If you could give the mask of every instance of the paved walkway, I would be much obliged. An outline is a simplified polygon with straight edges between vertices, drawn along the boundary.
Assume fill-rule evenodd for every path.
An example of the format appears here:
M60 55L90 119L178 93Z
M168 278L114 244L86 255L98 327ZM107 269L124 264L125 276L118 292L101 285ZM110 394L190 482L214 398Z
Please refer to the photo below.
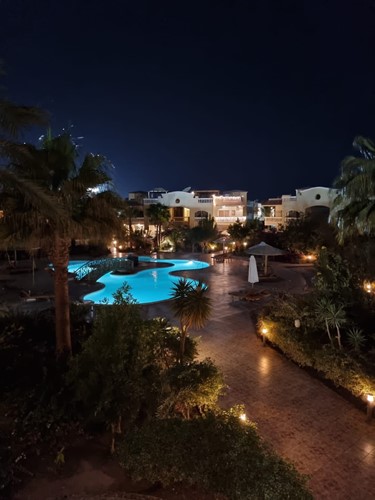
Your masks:
M234 302L228 292L251 287L247 282L247 260L234 260L226 263L219 263L207 269L194 272L189 276L201 278L210 285L210 293L214 306L212 318L204 329L196 333L201 337L200 349L201 357L211 357L222 370L229 388L227 396L221 402L225 406L243 403L250 419L256 422L261 436L273 446L277 452L294 463L298 470L310 476L309 484L316 499L344 500L348 499L367 500L375 498L375 421L370 424L365 423L366 415L323 384L309 375L269 347L263 347L261 341L255 334L255 329L250 317L251 308L258 306L238 301ZM259 283L254 287L302 291L305 284L305 269L273 263L274 271L284 280L274 283ZM172 317L168 304L162 303L147 306L148 315Z

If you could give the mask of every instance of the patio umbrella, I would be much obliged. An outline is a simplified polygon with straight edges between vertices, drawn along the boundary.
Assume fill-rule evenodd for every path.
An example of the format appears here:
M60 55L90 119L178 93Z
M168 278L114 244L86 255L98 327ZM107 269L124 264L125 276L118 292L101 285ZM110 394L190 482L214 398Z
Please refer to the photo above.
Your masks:
M265 256L264 271L265 276L267 273L268 260L268 256L284 255L286 252L280 249L274 247L265 243L266 242L262 242L258 244L251 247L247 250L247 253L251 255Z
M223 236L213 241L216 243L220 243L224 246L223 247L222 249L224 254L224 250L225 244L231 242L231 238L227 236Z
M251 255L249 261L248 280L249 284L250 282L253 288L254 283L260 282L259 281L257 267L254 255Z

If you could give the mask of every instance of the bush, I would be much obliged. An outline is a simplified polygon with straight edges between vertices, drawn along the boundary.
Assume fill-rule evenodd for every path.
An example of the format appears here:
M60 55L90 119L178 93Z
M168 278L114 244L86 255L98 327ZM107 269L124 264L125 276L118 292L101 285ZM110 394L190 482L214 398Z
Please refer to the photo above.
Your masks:
M306 479L297 472L292 465L283 460L270 450L259 437L254 424L240 421L235 410L216 414L210 413L206 417L183 421L178 419L154 420L135 432L126 436L119 449L120 463L137 479L143 479L168 485L178 482L184 482L214 492L226 495L230 499L296 499L300 500L313 498L305 487Z
M365 359L357 356L352 352L347 352L336 349L327 344L323 345L317 342L318 332L310 332L310 334L304 334L302 328L298 329L292 326L286 327L282 321L278 322L270 319L266 316L262 316L259 320L259 326L266 326L269 330L267 337L271 343L278 347L285 355L299 365L305 367L311 367L321 374L326 379L332 381L335 386L345 388L356 397L360 397L366 394L375 392L375 375L373 365Z

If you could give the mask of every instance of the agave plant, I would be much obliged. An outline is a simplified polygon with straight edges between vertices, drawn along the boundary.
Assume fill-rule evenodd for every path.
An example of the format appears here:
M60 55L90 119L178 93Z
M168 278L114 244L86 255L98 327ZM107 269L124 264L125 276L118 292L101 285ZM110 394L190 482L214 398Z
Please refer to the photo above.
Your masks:
M360 352L361 350L364 346L366 342L366 339L364 335L362 330L356 327L352 327L354 328L349 329L347 333L347 339L348 343L352 349L356 352Z

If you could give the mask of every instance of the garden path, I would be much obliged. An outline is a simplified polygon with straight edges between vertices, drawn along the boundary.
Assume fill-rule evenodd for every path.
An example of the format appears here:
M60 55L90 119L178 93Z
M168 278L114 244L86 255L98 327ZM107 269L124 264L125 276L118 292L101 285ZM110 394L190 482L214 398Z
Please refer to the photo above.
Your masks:
M338 394L288 360L272 348L262 346L262 342L256 335L250 312L260 304L233 300L229 293L250 287L246 280L248 260L234 259L230 262L219 263L209 268L195 272L190 276L202 279L211 287L209 292L214 304L212 317L205 328L195 333L202 338L199 347L201 356L213 358L223 372L229 389L221 405L228 407L240 403L244 404L249 418L257 423L260 434L281 455L294 463L299 471L310 476L309 485L316 499L344 500L353 498L365 500L375 498L375 420L370 424L366 423L366 414L351 404ZM283 279L272 283L261 282L253 288L305 292L306 267L272 263L273 272ZM164 316L172 318L167 302L147 306L149 316ZM272 295L266 299L272 301Z

